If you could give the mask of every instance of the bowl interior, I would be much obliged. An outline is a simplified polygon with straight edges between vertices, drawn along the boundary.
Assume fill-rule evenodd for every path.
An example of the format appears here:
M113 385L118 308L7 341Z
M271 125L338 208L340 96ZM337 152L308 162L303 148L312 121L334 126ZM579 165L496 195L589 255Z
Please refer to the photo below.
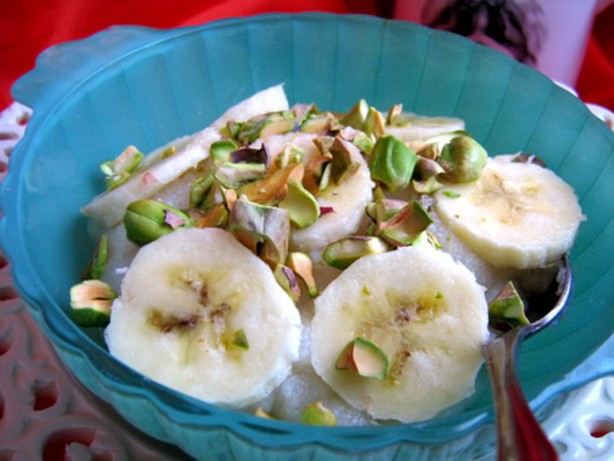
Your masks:
M16 150L2 194L4 246L13 265L16 282L28 303L40 312L41 321L58 348L84 352L73 364L73 371L88 383L95 375L125 386L144 387L148 397L195 419L218 410L167 391L119 365L106 351L99 331L83 332L67 318L68 288L78 280L95 246L79 209L105 188L97 167L131 143L146 152L181 135L201 130L227 107L261 89L282 82L291 102L314 102L321 108L344 112L361 97L382 110L401 102L406 110L424 114L456 116L465 119L468 130L485 146L491 155L524 151L538 156L575 188L587 219L582 225L572 254L575 282L572 304L557 324L528 339L521 348L520 375L527 398L534 399L550 386L553 394L573 385L564 378L612 334L614 270L608 255L614 254L614 201L610 198L614 177L613 134L581 102L540 74L492 50L447 33L428 30L416 25L366 17L310 14L297 16L278 15L224 21L201 27L161 31L120 28L51 50L40 60L37 68L14 86L15 98L35 108L26 137ZM434 442L467 431L492 417L490 391L483 369L476 394L439 417L405 429L394 437ZM353 430L366 436L356 441L358 447L372 447L389 441L394 429ZM320 433L321 429L297 429L298 443L315 436L334 444L330 437L345 437L346 431ZM244 417L220 410L228 425ZM598 372L614 371L611 357L604 361ZM82 56L88 56L88 66L77 63ZM131 40L116 40L127 32ZM97 52L106 46L112 51Z

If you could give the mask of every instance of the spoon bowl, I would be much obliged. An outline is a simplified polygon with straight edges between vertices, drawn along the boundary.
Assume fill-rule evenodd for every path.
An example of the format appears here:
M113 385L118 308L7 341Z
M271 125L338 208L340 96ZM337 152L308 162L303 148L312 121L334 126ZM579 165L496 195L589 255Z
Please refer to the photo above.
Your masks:
M572 273L569 256L565 254L555 280L556 290L543 299L533 300L529 303L529 316L532 320L529 324L512 327L504 330L499 329L492 331L492 337L484 346L483 351L489 372L495 406L498 444L497 457L499 461L517 460L530 461L543 461L558 460L558 454L539 424L525 398L516 373L516 354L522 340L550 324L567 306L572 286Z

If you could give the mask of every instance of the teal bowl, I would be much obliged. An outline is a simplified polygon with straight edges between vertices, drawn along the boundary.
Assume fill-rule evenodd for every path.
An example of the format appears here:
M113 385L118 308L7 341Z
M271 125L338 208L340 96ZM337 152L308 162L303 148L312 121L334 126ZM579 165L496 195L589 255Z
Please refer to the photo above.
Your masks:
M540 419L553 415L567 392L614 371L611 335L614 322L614 134L577 99L541 74L497 52L454 35L403 22L381 20L373 17L306 14L302 15L272 15L226 20L197 27L163 30L118 26L83 40L52 47L40 56L34 69L13 86L14 99L34 109L25 137L13 152L9 173L0 190L0 242L12 265L15 285L71 372L135 426L153 437L172 443L197 459L341 459L360 456L366 459L475 459L492 454L495 440L490 389L484 368L479 375L476 394L431 420L415 424L356 428L323 428L264 419L214 407L158 385L115 360L106 349L100 331L81 330L68 318L69 287L78 281L95 245L78 210L105 187L98 173L99 164L132 143L146 152L179 136L200 130L229 106L259 90L283 81L290 102L316 102L320 108L344 112L360 98L381 109L401 101L406 109L422 114L455 116L465 119L469 130L493 155L523 150L537 155L575 188L588 221L582 224L571 258L576 280L570 307L556 324L528 339L522 346L519 369L523 389Z

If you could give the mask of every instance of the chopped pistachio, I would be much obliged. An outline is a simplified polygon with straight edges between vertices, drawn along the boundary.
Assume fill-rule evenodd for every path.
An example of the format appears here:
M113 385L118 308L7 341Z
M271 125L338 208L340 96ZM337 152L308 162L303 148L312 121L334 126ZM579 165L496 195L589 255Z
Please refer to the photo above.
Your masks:
M435 176L431 176L426 179L422 180L412 180L412 186L415 192L419 194L425 194L429 195L432 194L441 188L443 184L439 182Z
M234 189L239 188L241 185L259 180L265 177L266 173L266 166L262 163L238 163L226 162L218 168L214 176L217 181L224 187Z
M375 222L378 227L384 222L395 216L401 210L408 205L407 201L387 198L384 196L383 198L379 198L373 202L367 205L366 212L369 217Z
M461 194L455 191L449 190L444 190L446 191L442 191L442 194L450 198L458 198L462 195Z
M429 245L440 251L443 247L439 241L434 233L429 231L424 231L410 244L413 246L425 245Z
M191 227L193 223L190 217L184 212L164 203L151 199L142 199L131 203L127 208L123 220L127 237L130 241L140 246L147 244L166 234L170 233L179 228Z
M375 234L383 238L389 243L395 246L411 245L428 227L434 221L431 217L418 201L414 201L397 212L389 219L380 223L379 224Z
M210 209L196 220L193 227L202 228L210 228L214 227L221 228L225 228L228 222L229 217L229 213L227 208L225 204L219 203L210 208Z
M388 243L384 240L378 237L362 236L351 236L334 241L329 244L322 253L323 260L330 266L340 269L344 269L360 258L368 255L385 253L391 249Z
M86 280L71 287L70 292L71 318L79 325L84 327L105 326L109 323L111 306L117 295L111 286L106 283L99 280Z
M336 360L335 367L338 370L348 370L354 372L360 376L368 378L374 378L380 380L386 380L388 376L388 359L386 354L376 345L372 342L362 337L356 337L345 346Z
M290 108L299 127L308 117L312 115L316 115L320 114L320 112L315 104L304 104L298 103Z
M304 151L301 149L289 143L280 153L275 159L274 166L278 169L284 168L288 166L300 163L304 155Z
M288 193L288 189L287 184L290 178L301 181L304 173L304 167L301 162L296 164L291 164L259 180L241 186L238 190L239 195L245 195L248 200L261 204L272 205L278 204Z
M470 136L465 130L455 130L438 134L423 141L423 146L418 150L419 155L435 160L439 158L445 145L449 143L454 138L460 136Z
M307 227L317 221L320 211L318 203L313 195L303 187L301 183L291 179L287 184L287 194L279 203L279 207L288 211L291 222L300 229Z
M435 177L445 172L442 166L435 160L418 155L415 167L414 175L416 180L424 180L433 177Z
M108 190L112 190L127 181L136 170L144 157L144 156L135 146L128 146L118 157L113 160L104 162L100 165L101 171L105 174L107 187Z
M209 155L213 162L214 166L218 166L229 160L232 152L238 149L238 145L234 141L225 139L225 140L216 141L210 146Z
M386 124L389 125L395 125L397 119L403 112L403 108L402 104L394 104L389 110L386 117Z
M245 147L239 148L230 152L228 160L233 163L261 164L268 165L268 154L264 143L260 148L250 147Z
M301 416L301 422L304 424L322 426L335 426L337 421L334 412L328 408L320 401L316 401L309 404L304 407Z
M489 304L489 316L490 322L494 324L501 323L506 323L513 326L525 325L531 323L526 316L524 303L513 282L508 281L495 298Z
M293 270L286 266L282 264L277 264L273 272L276 279L278 283L290 297L294 303L297 303L300 297L300 288L295 274Z
M293 252L288 255L286 264L305 284L307 288L309 296L313 298L318 296L319 293L313 273L313 263L311 259L307 254L299 252Z
M358 171L360 164L353 161L349 145L352 145L338 136L336 136L330 148L330 152L332 156L330 175L335 184L340 184L345 179Z
M104 233L100 238L97 245L95 250L94 255L90 264L88 272L88 278L95 279L100 279L100 278L104 272L106 264L108 257L108 238Z
M324 113L314 114L308 115L300 125L300 131L302 132L314 134L321 134L325 135L341 128L339 121L329 112Z
M374 108L370 107L367 114L364 125L362 130L368 135L373 135L376 137L384 136L385 132L385 120L382 114Z
M328 184L330 176L330 168L328 168L327 179L324 178L327 167L332 160L332 157L321 155L313 156L305 167L304 173L303 184L306 189L313 194L316 194L322 190L321 185L325 188Z
M372 150L375 143L375 137L372 135L368 135L362 131L358 131L355 137L351 141L362 153L366 155L370 155Z
M373 179L380 182L393 191L397 191L406 188L410 183L414 170L417 159L417 155L401 141L392 135L387 135L379 138L375 144L369 159L369 167Z
M216 193L218 189L217 184L213 175L210 174L197 179L193 182L190 188L189 195L189 204L190 208L207 210L214 205L216 201Z
M250 144L259 138L264 138L271 135L287 133L293 130L295 125L295 121L294 114L289 111L281 111L258 115L251 118L244 122L238 123L238 127L229 127L229 131L238 142L242 144Z
M342 125L351 126L361 131L368 116L369 108L367 103L363 98L351 108L349 112L342 117L340 121Z
M249 343L245 332L244 329L238 329L240 330L236 330L233 334L232 342L231 344L236 347L243 350L248 350L249 348Z
M275 207L271 207L251 202L245 197L241 196L235 203L230 215L229 228L231 232L238 231L249 234L262 244L258 251L260 257L268 263L272 264L285 262L288 252L290 225L289 213L285 210Z
M273 419L273 417L261 407L257 407L254 413L255 417L256 416L267 419Z
M464 135L453 137L443 148L440 157L438 161L445 171L441 176L445 180L453 182L458 182L462 183L475 181L479 178L480 174L488 159L488 155L485 149L471 137Z
M319 178L318 189L319 192L324 191L331 183L331 178L333 166L331 162L326 163L322 171L321 177Z

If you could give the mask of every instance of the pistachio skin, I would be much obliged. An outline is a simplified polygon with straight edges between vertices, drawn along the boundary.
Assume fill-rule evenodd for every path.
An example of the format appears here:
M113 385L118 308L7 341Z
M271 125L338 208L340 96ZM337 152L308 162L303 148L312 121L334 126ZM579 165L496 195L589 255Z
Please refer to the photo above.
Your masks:
M441 178L450 182L461 183L471 182L477 180L488 159L488 155L485 149L476 141L472 137L461 135L453 138L443 147L439 161L445 172L441 174Z
M336 415L320 401L316 401L309 404L304 407L301 417L302 424L325 426L336 426Z

